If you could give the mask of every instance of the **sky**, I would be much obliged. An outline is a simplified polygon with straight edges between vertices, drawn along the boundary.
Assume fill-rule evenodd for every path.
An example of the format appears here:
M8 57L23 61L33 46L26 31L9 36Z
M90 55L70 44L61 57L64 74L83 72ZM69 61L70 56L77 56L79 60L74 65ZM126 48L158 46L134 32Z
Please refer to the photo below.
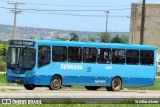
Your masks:
M14 15L10 10L15 7L14 6L13 4L7 4L9 3L16 2L25 3L23 4L22 4L17 7L21 12L22 13L17 14L17 26L30 27L47 28L54 29L67 30L84 31L101 32L105 32L106 30L106 24L107 26L107 32L129 32L130 28L130 20L131 4L134 3L142 3L142 0L0 0L0 24L13 25L14 21ZM146 3L155 4L159 4L160 2L159 0L146 0ZM106 23L107 13L103 12L106 10L109 10L107 24Z

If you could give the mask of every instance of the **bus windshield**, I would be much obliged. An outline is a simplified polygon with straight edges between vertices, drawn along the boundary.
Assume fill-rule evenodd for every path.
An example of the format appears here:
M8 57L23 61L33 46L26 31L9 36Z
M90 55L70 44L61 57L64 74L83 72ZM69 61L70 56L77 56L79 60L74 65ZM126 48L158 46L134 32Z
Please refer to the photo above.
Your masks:
M10 47L8 51L7 62L7 68L10 69L14 69L19 68L23 70L29 70L33 69L34 65L35 67L36 57L36 50L32 48L26 48L14 47Z

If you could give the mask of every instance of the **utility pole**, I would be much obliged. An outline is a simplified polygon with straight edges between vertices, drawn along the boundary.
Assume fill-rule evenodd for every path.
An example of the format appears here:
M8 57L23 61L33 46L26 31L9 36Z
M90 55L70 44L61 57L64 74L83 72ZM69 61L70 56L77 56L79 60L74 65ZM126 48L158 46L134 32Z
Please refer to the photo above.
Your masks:
M16 18L17 14L21 12L21 11L17 9L17 5L18 6L22 4L23 4L25 3L13 2L15 3L9 2L8 3L8 4L12 4L16 7L12 10L10 11L14 13L14 22L13 35L13 39L17 38L16 37Z
M144 32L145 18L145 0L143 0L142 9L141 23L141 27L140 36L140 44L143 44L144 42Z
M107 29L108 25L108 16L109 10L105 10L104 12L106 13L106 35L108 33Z

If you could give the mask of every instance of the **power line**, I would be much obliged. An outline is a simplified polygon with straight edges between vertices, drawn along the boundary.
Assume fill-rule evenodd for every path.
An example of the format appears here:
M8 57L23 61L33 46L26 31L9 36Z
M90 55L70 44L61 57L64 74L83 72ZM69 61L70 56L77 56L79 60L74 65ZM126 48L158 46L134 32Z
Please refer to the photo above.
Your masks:
M48 10L44 9L46 10L36 9L19 9L21 10L25 10L38 11L105 11L103 10Z
M22 12L32 13L45 14L49 14L62 15L74 16L78 16L89 17L105 17L105 15L93 15L79 14L73 14L59 13L48 13L36 12L24 11ZM123 19L123 17L127 18L129 16L121 15L112 15L108 17L118 18L116 17L122 17Z
M73 11L105 11L103 10L44 10L30 9L19 9L19 11L21 11L29 13L34 13L45 14L49 14L62 15L75 16L81 16L94 17L105 17L105 15L92 15L78 14L74 14L60 13L54 13L51 11L68 11L66 12L70 11L68 12ZM128 16L122 15L111 15L108 17L116 17L114 18L119 17L129 17L129 14ZM15 8L1 7L0 8L7 9L13 9ZM30 12L32 11L39 11L37 12ZM48 13L43 13L46 12ZM13 10L12 11L13 13Z
M21 10L25 10L38 11L105 11L103 10L49 10L45 9L41 10L42 9L19 9ZM131 8L125 8L123 9L108 9L111 10L127 10Z
M25 4L32 5L38 5L51 6L57 6L70 7L130 7L132 5L124 5L118 6L114 5L116 6L111 6L107 5L99 6L93 5L95 6L85 5L64 5L50 4L36 3L29 3L25 2ZM14 2L12 1L0 0L0 1L7 2Z
M7 9L14 9L14 8L2 7L0 7L0 8Z
M24 10L37 11L105 11L103 10L52 10L42 9L44 10L38 9L27 9L21 8L23 9L19 8L19 10ZM124 8L122 9L108 9L111 10L127 10L131 8ZM9 9L14 9L12 8L4 7L0 7L0 8Z
M101 6L97 6L93 5L95 6L85 5L61 5L53 4L49 4L35 3L25 3L28 4L33 5L31 4L36 5L40 5L53 6L57 6L70 7L130 7L132 5L128 5L114 6L103 6L105 5Z

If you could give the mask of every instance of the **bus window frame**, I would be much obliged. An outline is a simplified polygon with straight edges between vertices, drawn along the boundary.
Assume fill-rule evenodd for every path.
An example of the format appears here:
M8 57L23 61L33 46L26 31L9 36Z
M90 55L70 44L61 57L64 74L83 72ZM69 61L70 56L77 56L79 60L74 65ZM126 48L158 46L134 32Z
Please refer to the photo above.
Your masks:
M111 52L112 50L111 54L112 54L112 64L116 64L125 65L126 63L126 49L122 48L112 48ZM116 53L112 51L115 50L123 50L124 52L124 56L119 56L118 54L118 61L121 61L119 59L120 57L125 58L124 61L124 63L117 63L113 62L114 60L113 59L114 55L113 54Z
M128 65L140 65L140 50L137 49L126 49L126 53L125 54L126 58L126 62L124 62ZM138 51L138 63L137 64L133 63L127 63L127 52L128 50L131 51ZM134 58L136 57L131 57L133 58ZM128 56L130 57L132 56ZM132 62L133 62L133 61L132 60Z
M67 49L67 59L68 63L82 63L83 61L83 48L81 47L75 46L77 47L73 46L68 46ZM69 61L69 48L80 48L81 52L80 54L75 54L75 53L71 55L80 55L81 56L80 61ZM74 51L75 51L75 50L74 49ZM74 57L74 59L75 59L75 58Z
M97 63L97 48L95 47L83 47L82 56L82 62L84 63L88 63L93 64ZM89 52L91 48L92 49L95 49L96 53L95 51L95 58L96 57L94 62L92 62L90 60L91 58L89 60L90 62L86 61L88 62L84 61L84 56L87 55L92 55L93 57L94 54L84 54L84 48L89 48Z
M111 64L112 62L112 49L110 48L97 48L97 63L100 64ZM99 55L98 51L100 50L99 49L109 50L108 53L109 51L109 55L107 56L111 58L108 58L109 62L103 61L104 62L99 62L99 57L103 56L104 58L104 55Z
M147 66L154 66L155 65L154 58L155 60L155 56L154 53L155 55L154 50L140 50L140 55L139 53L140 57L140 60L139 58L140 62L140 65ZM141 59L141 51L152 51L153 52L153 56L152 61L153 59L153 64L142 64ZM149 57L142 57L145 58L151 58Z
M50 64L51 64L51 58L52 58L51 54L52 50L51 52L51 46L49 45L38 45L38 51L37 60L37 64L38 68L41 68ZM50 51L50 54L49 63L45 64L42 65L44 66L40 66L39 63L39 47L42 46L49 47Z
M68 47L66 46L59 46L56 45L52 46L52 51L51 55L52 57L51 61L54 62L67 62L68 60ZM65 56L66 54L66 57L64 61L62 61L62 56L63 54L62 53L57 55L61 55L61 60L59 61L58 59L57 61L52 59L54 58L53 54L53 48L56 47L61 47L62 49L62 47L66 49ZM54 53L54 55L55 55L55 54Z

